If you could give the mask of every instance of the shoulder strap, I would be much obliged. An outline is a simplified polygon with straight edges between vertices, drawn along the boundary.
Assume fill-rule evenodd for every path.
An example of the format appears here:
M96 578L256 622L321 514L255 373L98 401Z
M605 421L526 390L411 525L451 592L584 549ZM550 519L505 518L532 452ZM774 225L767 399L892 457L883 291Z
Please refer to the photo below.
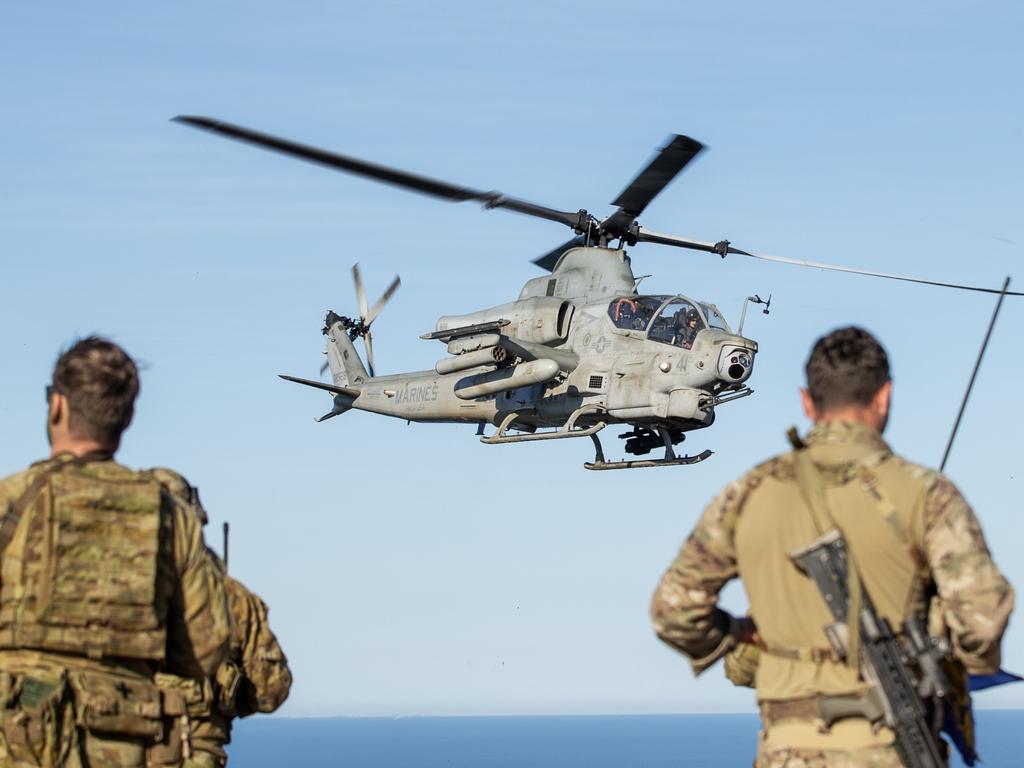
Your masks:
M42 490L51 475L64 467L67 463L61 462L45 469L38 474L20 497L9 505L0 522L0 556L2 556L13 537L25 511Z
M908 591L903 609L904 615L910 615L914 608L916 599L919 595L920 585L926 585L930 579L930 572L927 559L921 547L913 542L912 537L900 520L897 507L883 488L873 469L882 462L869 457L857 465L861 486L874 503L878 512L887 524L886 528L900 545L910 559L915 572L915 586Z
M874 455L870 455L863 460L857 463L856 467L862 487L875 503L876 509L888 525L888 529L897 539L917 565L921 565L921 555L912 542L909 535L899 518L897 508L888 495L882 487L874 469L882 461Z
M814 463L803 449L794 450L795 469L797 482L818 534L822 535L831 528L837 529L846 541L848 580L847 578L848 606L847 615L848 649L846 660L847 665L856 669L859 668L860 627L859 622L862 599L862 585L855 556L849 545L849 541L842 529L834 519L828 507L824 492L824 484Z

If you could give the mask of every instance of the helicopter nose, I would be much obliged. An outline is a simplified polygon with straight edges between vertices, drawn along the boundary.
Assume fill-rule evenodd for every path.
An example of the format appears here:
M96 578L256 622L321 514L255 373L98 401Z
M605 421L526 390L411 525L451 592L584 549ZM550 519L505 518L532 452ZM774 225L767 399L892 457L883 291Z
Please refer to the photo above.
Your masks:
M744 382L751 375L754 357L754 352L746 347L735 345L727 345L722 350L719 357L718 370L719 374L724 380L734 383Z

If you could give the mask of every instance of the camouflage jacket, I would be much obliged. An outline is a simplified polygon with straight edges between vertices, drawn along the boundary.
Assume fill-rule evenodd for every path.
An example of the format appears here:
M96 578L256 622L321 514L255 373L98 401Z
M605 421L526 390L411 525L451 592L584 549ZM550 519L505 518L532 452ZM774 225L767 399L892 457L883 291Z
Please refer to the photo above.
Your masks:
M228 655L217 671L212 688L213 701L200 713L191 718L192 747L196 752L211 755L215 765L223 765L227 758L224 746L230 743L233 718L248 716L257 712L268 713L277 710L288 696L292 680L286 657L269 626L267 608L261 599L242 584L224 573L224 582L232 619L232 630ZM219 559L212 551L210 556L220 563Z
M971 674L990 673L999 667L1001 639L1013 604L1013 591L990 557L977 518L947 477L894 456L879 435L858 424L830 422L817 425L806 437L810 457L834 479L829 499L856 555L867 562L861 565L865 586L880 612L896 619L911 613L926 614L931 599L931 627L943 621L955 654ZM731 578L742 577L760 633L769 644L827 646L821 627L830 620L819 594L788 560L785 553L814 539L814 529L796 485L792 454L784 454L761 465L729 485L705 510L654 594L651 613L658 637L690 657L698 674L736 645L730 634L731 617L717 606L718 593ZM835 663L784 660L769 654L763 656L757 683L759 698L792 698L819 693L839 693L857 688L856 673ZM890 498L895 511L887 522L871 509L879 498ZM858 468L865 462L871 464L870 482L862 482Z
M190 702L190 739L194 753L212 765L224 765L227 758L224 746L229 743L233 719L261 712L273 712L284 702L290 690L292 679L285 655L269 625L268 610L264 602L240 582L228 575L225 564L212 549L207 549L207 556L222 579L230 614L231 628L227 654L207 685L198 688L169 676L161 676L160 684L184 690ZM209 516L200 500L198 489L192 487L180 473L166 468L153 468L152 472L176 500L191 511L202 526L208 524Z
M183 677L200 678L213 674L227 652L230 623L222 579L207 556L200 523L193 512L168 493L161 491L158 498L160 508L154 597L159 621L166 632L166 645L161 654L160 666ZM33 464L28 470L0 480L0 512L18 500L40 474L61 463L72 461L72 456L63 454L51 459ZM0 590L4 579L10 579L22 571L21 559L36 557L31 552L18 556L17 545L27 527L34 524L35 512L31 511L22 518L12 543L6 550L0 565ZM102 481L129 481L145 476L109 460L88 461L83 470L85 478L93 476ZM67 661L77 666L103 664L86 658L77 659L70 655L46 653L58 665Z
M225 583L233 621L233 628L229 661L240 670L240 679L233 700L233 709L240 718L259 712L268 713L277 710L289 695L292 678L285 655L269 624L268 608L261 598L235 579L227 575Z

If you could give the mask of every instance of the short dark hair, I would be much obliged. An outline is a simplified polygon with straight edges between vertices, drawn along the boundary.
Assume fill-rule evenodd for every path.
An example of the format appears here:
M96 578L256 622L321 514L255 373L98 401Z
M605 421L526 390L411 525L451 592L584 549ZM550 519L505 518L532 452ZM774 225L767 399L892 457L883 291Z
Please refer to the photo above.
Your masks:
M808 393L818 411L826 411L836 407L852 405L867 405L883 385L890 380L890 368L886 351L874 336L861 328L851 326L837 329L818 339L813 347L805 367Z
M94 336L79 340L59 356L54 368L52 382L53 389L67 398L69 413L69 427L76 435L89 437L106 446L117 446L121 436L132 420L135 400L140 388L137 366L130 356L119 346L108 340Z

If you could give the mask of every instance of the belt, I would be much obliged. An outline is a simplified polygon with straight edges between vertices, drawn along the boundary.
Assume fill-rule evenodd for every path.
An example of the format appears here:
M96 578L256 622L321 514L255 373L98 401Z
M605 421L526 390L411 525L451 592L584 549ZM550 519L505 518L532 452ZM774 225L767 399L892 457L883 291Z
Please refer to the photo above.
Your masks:
M819 695L790 700L769 700L760 702L761 717L765 725L769 726L782 720L793 719L818 721L827 729L836 721L849 718L862 718L874 723L882 720L884 712L877 700L869 694L859 695L845 695L827 696Z
M792 647L780 645L766 644L762 650L767 653L794 661L808 662L819 664L826 662L841 663L842 659L832 648L820 647Z
M760 711L762 720L766 725L770 725L781 720L789 719L816 720L821 718L821 696L814 696L799 699L774 701L760 701Z

